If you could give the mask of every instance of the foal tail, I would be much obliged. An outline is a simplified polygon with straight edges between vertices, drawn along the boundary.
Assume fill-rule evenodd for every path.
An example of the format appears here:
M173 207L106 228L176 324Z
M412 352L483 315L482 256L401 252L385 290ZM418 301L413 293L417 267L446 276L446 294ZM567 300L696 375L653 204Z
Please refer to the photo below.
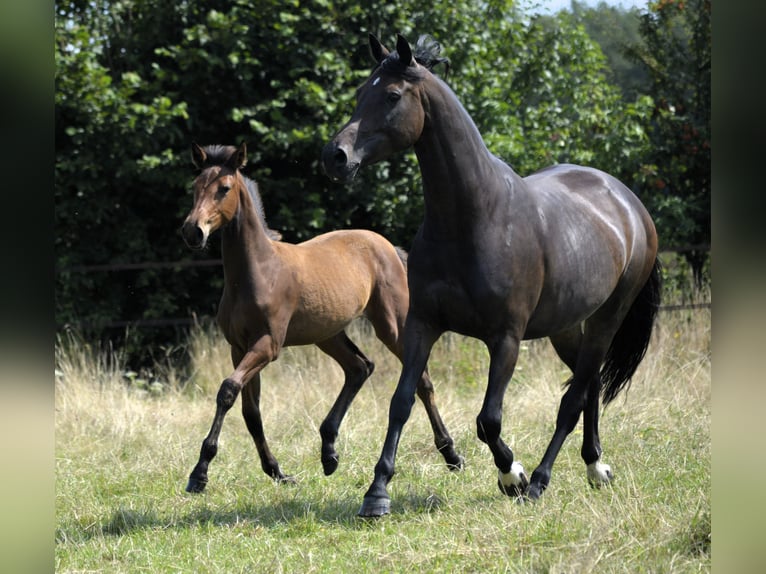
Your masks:
M612 401L623 389L628 387L632 377L644 356L650 341L653 326L660 303L661 285L661 265L659 259L656 259L651 274L627 314L615 336L606 355L600 374L602 385L602 398L604 405Z

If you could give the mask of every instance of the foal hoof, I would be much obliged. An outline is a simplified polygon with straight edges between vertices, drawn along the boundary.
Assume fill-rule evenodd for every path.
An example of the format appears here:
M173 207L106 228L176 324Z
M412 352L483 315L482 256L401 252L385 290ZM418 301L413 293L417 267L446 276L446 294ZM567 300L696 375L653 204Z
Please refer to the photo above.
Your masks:
M190 493L199 493L203 492L206 486L207 482L206 480L200 480L190 477L185 490Z
M337 470L339 463L339 458L336 456L330 458L322 460L323 469L325 476L329 476L333 474Z
M363 504L358 512L358 516L365 518L378 518L390 513L390 497L370 496L365 496L363 500Z
M513 497L521 497L529 485L529 481L522 465L514 460L508 473L503 473L498 469L498 487L503 494Z
M290 475L281 475L274 478L275 481L279 484L295 485L299 483L294 476Z
M447 462L447 469L453 472L458 472L464 470L465 464L465 460L463 456L459 455L454 461Z

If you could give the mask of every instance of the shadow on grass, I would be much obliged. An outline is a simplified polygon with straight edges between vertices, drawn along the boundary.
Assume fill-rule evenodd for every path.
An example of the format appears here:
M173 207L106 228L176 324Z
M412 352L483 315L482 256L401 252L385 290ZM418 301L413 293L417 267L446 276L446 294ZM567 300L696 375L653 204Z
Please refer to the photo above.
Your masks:
M99 519L86 519L58 528L56 534L57 543L75 540L82 542L103 536L122 536L144 530L188 529L202 526L241 527L272 529L296 528L303 532L330 527L353 530L362 530L380 525L380 520L391 520L392 516L410 519L414 516L438 511L442 504L441 499L434 494L409 492L400 494L392 503L392 515L377 519L360 518L356 516L362 500L348 497L328 503L320 503L313 499L297 497L291 500L264 505L246 504L228 505L224 508L198 507L179 514L172 509L166 513L153 509L117 508L107 517Z

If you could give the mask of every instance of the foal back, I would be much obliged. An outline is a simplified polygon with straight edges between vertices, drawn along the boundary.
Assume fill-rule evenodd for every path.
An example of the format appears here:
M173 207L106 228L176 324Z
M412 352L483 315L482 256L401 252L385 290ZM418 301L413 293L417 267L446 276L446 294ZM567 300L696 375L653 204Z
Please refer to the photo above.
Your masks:
M273 248L284 267L281 276L297 284L294 306L285 337L284 346L309 344L324 340L344 329L352 320L364 315L371 321L379 335L385 335L384 342L390 346L398 339L398 331L407 313L408 295L406 268L399 253L393 245L377 233L365 230L341 230L327 233L299 244L275 243ZM284 287L285 293L292 290L288 287Z

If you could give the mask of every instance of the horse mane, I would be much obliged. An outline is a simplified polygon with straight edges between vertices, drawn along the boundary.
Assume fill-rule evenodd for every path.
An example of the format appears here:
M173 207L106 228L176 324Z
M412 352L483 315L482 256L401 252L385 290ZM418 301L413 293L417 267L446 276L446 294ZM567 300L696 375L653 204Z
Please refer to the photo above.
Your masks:
M449 72L450 66L450 62L449 58L439 55L442 48L441 44L428 34L422 34L418 39L413 49L413 57L416 62L430 71L435 74L434 68L440 64L444 64L445 68L444 77L446 78ZM392 70L395 68L397 72L401 73L409 80L414 80L418 79L417 73L412 73L410 68L401 62L397 51L393 50L380 64L379 67L384 70Z
M265 216L265 212L262 200L258 189L258 185L256 181L239 172L242 177L255 209L267 235L274 240L279 240L282 236L280 232L269 228ZM209 145L202 148L206 156L204 163L201 167L204 169L213 166L224 166L231 157L237 150L235 146L215 144L217 145Z

